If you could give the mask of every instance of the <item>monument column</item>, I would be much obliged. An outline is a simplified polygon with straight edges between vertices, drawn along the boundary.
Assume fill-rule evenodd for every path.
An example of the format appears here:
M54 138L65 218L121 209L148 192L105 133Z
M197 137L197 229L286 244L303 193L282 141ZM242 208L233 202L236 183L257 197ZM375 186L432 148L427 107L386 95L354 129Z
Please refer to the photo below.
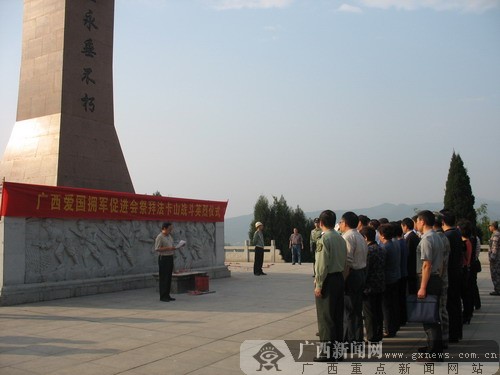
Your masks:
M6 181L37 184L135 192L132 183L114 126L113 87L112 67L113 53L114 0L24 0L23 39L21 69L17 116L16 123L0 166L0 177L5 177Z

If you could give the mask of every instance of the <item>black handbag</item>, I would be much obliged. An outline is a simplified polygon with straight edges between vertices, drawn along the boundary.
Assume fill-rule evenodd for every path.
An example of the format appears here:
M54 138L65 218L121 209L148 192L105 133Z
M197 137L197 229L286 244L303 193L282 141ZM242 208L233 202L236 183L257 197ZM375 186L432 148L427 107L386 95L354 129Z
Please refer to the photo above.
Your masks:
M427 295L425 299L420 299L415 295L407 295L407 321L415 323L440 323L439 308L439 296L435 295Z
M475 259L471 264L470 268L472 272L478 273L482 271L482 268L481 263L479 259Z

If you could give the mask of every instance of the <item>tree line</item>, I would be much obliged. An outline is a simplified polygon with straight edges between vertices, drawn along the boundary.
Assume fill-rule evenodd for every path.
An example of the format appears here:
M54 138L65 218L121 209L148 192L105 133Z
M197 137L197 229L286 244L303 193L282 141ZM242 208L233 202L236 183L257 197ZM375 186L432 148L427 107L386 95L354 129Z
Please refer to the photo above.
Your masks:
M312 255L310 251L310 233L314 226L313 219L307 217L299 206L295 208L290 207L282 195L278 198L273 195L271 204L265 196L260 195L254 207L254 218L250 225L248 235L251 240L255 231L255 223L259 221L264 223L264 243L269 244L271 240L275 240L276 247L280 249L282 257L287 261L291 261L291 253L289 249L289 238L294 228L298 229L304 240L304 250L302 254L302 262L312 261ZM487 204L482 204L478 209L474 208L475 200L470 183L470 179L462 159L458 153L453 152L450 163L443 202L446 209L453 211L458 219L466 219L471 221L483 243L487 243L491 234L488 230L489 218L487 212Z

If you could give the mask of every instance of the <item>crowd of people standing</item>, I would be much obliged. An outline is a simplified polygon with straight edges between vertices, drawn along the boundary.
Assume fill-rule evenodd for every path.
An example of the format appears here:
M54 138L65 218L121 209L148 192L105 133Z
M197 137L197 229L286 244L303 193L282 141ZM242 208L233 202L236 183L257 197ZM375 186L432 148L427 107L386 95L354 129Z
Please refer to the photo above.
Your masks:
M342 343L343 347L369 342L380 342L385 338L395 337L400 329L407 324L406 297L412 293L422 299L430 295L439 296L439 322L422 324L427 338L427 345L418 349L425 355L424 360L441 361L443 352L450 344L459 342L463 337L463 324L470 324L475 310L482 308L477 285L477 273L481 271L481 265L479 261L480 241L471 222L467 220L456 220L454 213L449 210L434 212L423 210L413 217L391 222L384 218L371 220L367 217L350 212L344 213L337 224L335 212L326 209L315 222L316 226L310 236L317 238L313 246L315 253L315 291L319 334L320 341L334 345ZM495 260L499 242L498 224L493 222L490 226L494 243L490 248L490 261ZM321 356L316 357L315 361L341 360L341 353L331 348ZM500 295L500 281L496 284L492 268L492 276L495 288L491 295Z

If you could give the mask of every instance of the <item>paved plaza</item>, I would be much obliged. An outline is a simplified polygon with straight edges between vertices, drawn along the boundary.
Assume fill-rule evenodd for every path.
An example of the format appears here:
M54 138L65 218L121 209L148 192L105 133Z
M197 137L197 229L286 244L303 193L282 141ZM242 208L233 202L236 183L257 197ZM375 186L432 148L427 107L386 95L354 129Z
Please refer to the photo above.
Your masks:
M230 265L232 278L209 280L212 293L201 295L178 294L176 302L162 303L155 288L128 291L12 306L0 307L0 375L62 374L93 375L121 374L126 375L184 374L207 375L240 374L240 346L244 340L315 340L317 329L311 264L267 264L265 270L267 276L254 277L251 263L234 263ZM464 326L464 344L469 339L486 339L500 341L500 298L488 295L492 288L488 267L483 258L483 271L477 276L482 300L482 309L475 312L471 325ZM424 344L424 334L420 324L404 326L395 338L384 340L384 345L409 347L415 349Z

